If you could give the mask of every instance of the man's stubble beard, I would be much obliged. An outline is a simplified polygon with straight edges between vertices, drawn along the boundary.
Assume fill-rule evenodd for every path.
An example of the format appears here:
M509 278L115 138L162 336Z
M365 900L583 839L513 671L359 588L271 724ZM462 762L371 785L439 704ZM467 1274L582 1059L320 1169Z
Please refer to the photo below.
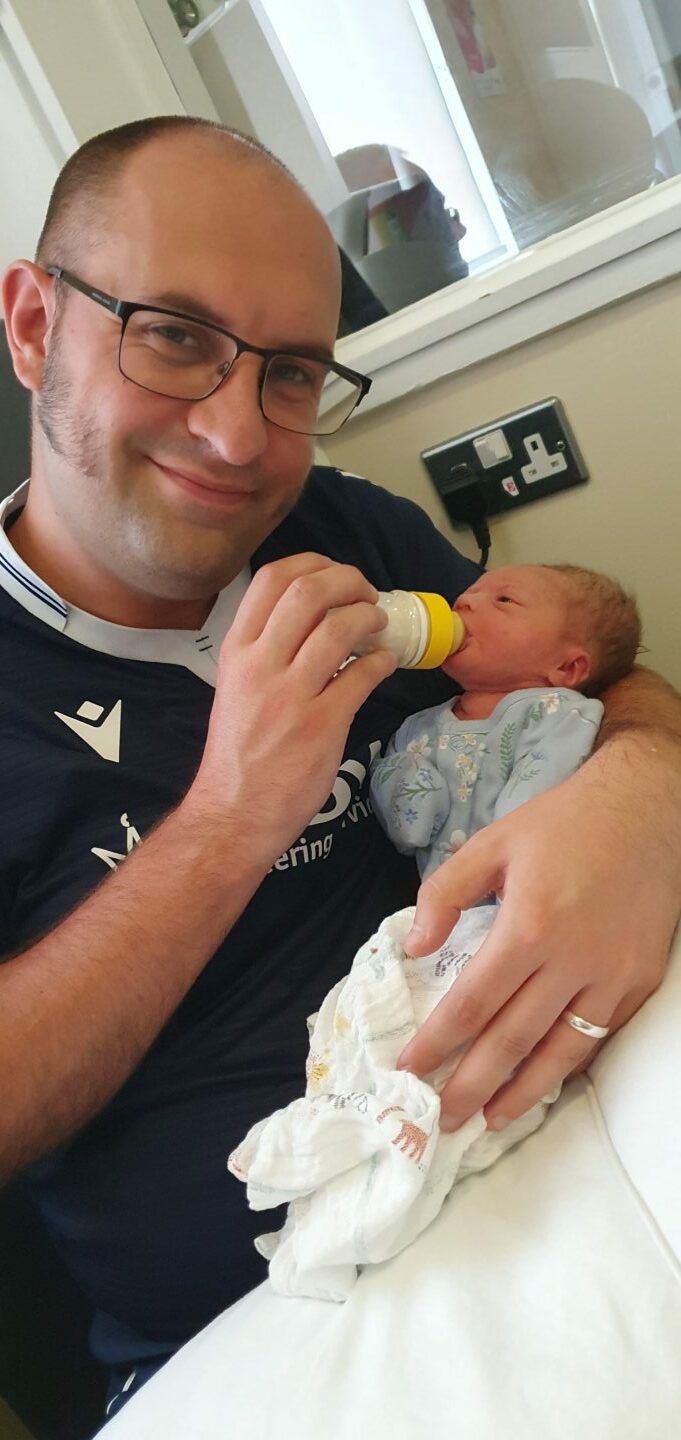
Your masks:
M54 332L44 367L42 389L36 394L36 419L51 453L86 483L50 485L54 505L73 537L106 570L133 589L160 599L202 599L225 587L248 562L253 552L289 512L304 488L304 479L294 497L286 497L251 544L245 539L236 549L222 531L206 532L171 520L161 509L143 508L134 484L117 486L104 436L83 401L79 402L75 387L61 360L59 338ZM206 537L210 532L216 538L208 550Z
M41 388L36 395L36 418L50 449L56 455L88 478L96 481L101 470L101 460L97 465L97 457L101 448L96 430L86 417L81 418L75 399L75 389L60 363L61 348L57 331L53 331L51 343L46 356Z
M71 534L105 568L127 580L136 588L146 588L131 572L149 569L150 517L136 514L132 495L119 492L109 473L110 463L103 435L84 402L78 403L75 385L62 366L58 339L53 335L44 370L42 387L36 398L36 418L47 446L57 460L63 462L77 479L72 482L65 476L60 483L48 482L53 505ZM119 556L127 562L122 567Z

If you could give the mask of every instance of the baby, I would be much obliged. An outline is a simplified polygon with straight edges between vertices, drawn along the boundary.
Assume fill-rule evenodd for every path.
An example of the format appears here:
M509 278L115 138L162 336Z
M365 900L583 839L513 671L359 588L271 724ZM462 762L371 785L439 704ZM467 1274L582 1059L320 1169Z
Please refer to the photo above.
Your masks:
M396 1067L399 1054L488 935L497 904L484 903L464 913L446 943L432 955L412 960L402 948L414 914L413 907L388 917L356 956L349 975L335 986L311 1021L306 1095L255 1126L227 1162L232 1173L247 1183L248 1203L257 1210L289 1203L282 1232L261 1236L255 1245L270 1262L270 1279L277 1292L338 1300L347 1298L363 1265L395 1256L432 1221L456 1180L486 1167L540 1124L555 1093L500 1132L487 1131L481 1111L450 1135L439 1131L440 1091L462 1057L459 1051L435 1074L424 1080ZM604 708L593 695L629 672L641 639L636 605L614 581L576 567L507 567L485 574L455 602L466 628L466 640L442 668L464 688L453 701L412 716L401 727L372 771L371 790L375 812L399 849L415 855L422 875L427 875L480 828L571 774L590 753Z
M464 643L441 667L464 688L453 702L416 714L404 722L372 770L371 795L374 811L398 850L415 855L423 879L478 830L573 773L591 752L604 707L594 696L631 670L640 642L640 622L634 601L614 582L597 573L570 566L535 566L507 567L484 574L453 606L467 628Z

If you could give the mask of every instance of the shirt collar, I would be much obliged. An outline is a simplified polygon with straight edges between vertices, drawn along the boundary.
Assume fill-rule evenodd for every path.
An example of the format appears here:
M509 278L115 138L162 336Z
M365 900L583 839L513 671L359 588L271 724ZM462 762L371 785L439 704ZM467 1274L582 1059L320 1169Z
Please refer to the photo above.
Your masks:
M26 504L29 482L27 481L0 504L0 587L35 617L82 645L113 656L137 660L182 665L210 684L215 685L219 650L250 582L250 570L246 566L229 586L220 592L210 613L200 630L141 629L111 624L68 603L46 584L19 556L12 545L6 529L10 517Z

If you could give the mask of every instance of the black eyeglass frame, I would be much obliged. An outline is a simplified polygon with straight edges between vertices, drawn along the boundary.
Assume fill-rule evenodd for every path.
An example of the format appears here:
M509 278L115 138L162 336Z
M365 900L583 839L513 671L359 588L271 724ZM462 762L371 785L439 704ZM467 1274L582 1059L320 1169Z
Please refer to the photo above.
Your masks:
M121 365L121 354L126 327L135 312L150 312L201 325L233 341L236 346L236 352L228 367L213 386L201 396L194 397L168 396L168 398L203 400L214 394L228 376L241 353L256 354L263 359L258 382L258 397L261 411L267 420L290 433L300 433L312 436L336 433L347 421L368 393L372 384L372 379L335 362L316 357L296 355L295 351L284 351L278 348L262 348L254 345L215 323L198 316L142 302L125 301L88 285L63 267L48 266L46 273L86 296L121 320L121 331L118 355L119 372L128 380L151 393L164 394L140 383L126 374ZM306 360L314 358L335 374L359 387L359 394L352 409L335 431L296 431L268 418L263 407L262 394L269 365L276 358Z

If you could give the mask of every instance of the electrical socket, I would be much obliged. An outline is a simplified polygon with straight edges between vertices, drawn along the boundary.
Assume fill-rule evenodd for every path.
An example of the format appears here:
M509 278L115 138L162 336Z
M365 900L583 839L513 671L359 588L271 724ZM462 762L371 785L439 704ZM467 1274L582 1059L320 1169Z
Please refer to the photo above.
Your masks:
M457 503L457 493L474 478L483 484L488 515L509 511L588 479L588 471L561 401L552 397L520 411L502 417L422 452L421 458L453 524L460 524L461 505Z
M521 468L521 474L526 483L536 483L568 468L566 457L562 450L556 450L552 455L548 451L544 440L540 432L524 438L524 445L531 462Z

